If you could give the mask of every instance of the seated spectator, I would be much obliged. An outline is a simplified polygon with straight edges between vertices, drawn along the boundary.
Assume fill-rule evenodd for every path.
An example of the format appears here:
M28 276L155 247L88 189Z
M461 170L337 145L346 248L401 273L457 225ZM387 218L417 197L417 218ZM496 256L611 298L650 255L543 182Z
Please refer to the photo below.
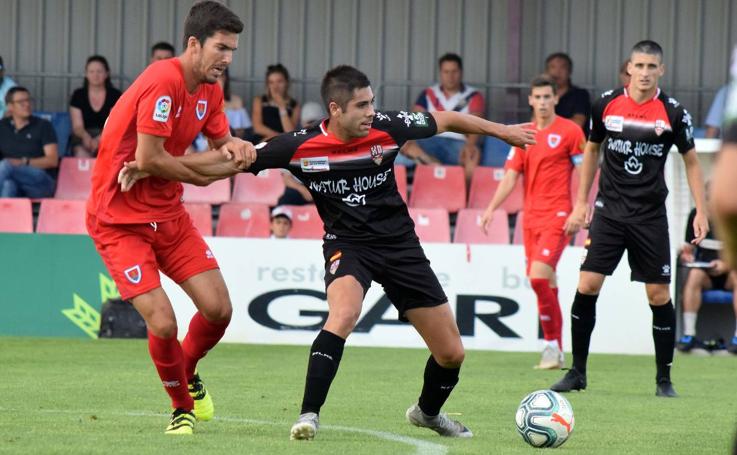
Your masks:
M172 58L175 56L175 48L171 44L167 42L162 41L156 43L151 47L149 64L153 63L156 61Z
M299 125L300 115L300 104L289 95L290 77L287 69L281 64L269 65L266 72L266 93L253 99L252 112L254 132L261 139L268 139L280 133L293 130Z
M28 90L23 87L17 86L10 89L4 97L9 116L0 120L0 197L7 198L15 197L44 198L53 196L55 187L55 179L47 172L55 170L58 166L57 138L51 123L33 115L33 101Z
M571 77L573 66L572 60L568 54L561 52L557 52L548 56L545 61L545 72L553 78L558 88L559 100L555 110L557 115L571 120L578 124L587 134L591 107L590 96L587 91L572 84Z
M722 242L714 238L714 230L710 230L705 239L698 245L690 244L694 238L693 221L697 210L693 209L690 214L687 224L685 242L680 257L683 264L690 269L683 290L683 311L684 335L678 340L677 349L683 352L687 352L695 348L703 348L705 344L696 337L697 315L702 302L702 291L712 289L729 290L734 292L737 281L737 272L730 271L726 264L719 257L719 253L722 247ZM730 353L737 354L737 329L727 348ZM733 306L737 317L737 292L733 296Z
M9 77L5 76L5 68L2 56L0 56L0 118L5 117L6 113L6 107L5 98L8 91L13 87L17 85L15 81Z
M288 238L290 232L292 227L292 213L288 208L281 206L277 206L272 210L270 218L270 226L271 238L280 239Z
M711 105L704 123L705 123L706 130L705 137L708 138L721 138L721 126L723 122L723 117L728 89L728 85L723 85L716 94L714 99Z
M302 106L301 113L300 123L302 128L309 128L318 124L322 119L326 118L326 113L321 104L313 101L309 101Z
M627 70L629 60L625 60L620 67L620 69L618 75L620 83L621 86L625 87L629 86L631 77Z
M73 133L71 143L73 155L79 157L96 157L100 137L104 124L112 108L122 93L112 85L110 77L110 69L107 61L103 56L93 55L87 59L84 86L74 91L71 97L69 110L72 124Z
M234 136L244 139L251 137L253 133L251 118L245 108L241 97L231 92L230 84L229 69L226 68L222 75L218 78L218 82L221 86L224 96L224 109L231 129Z
M439 83L425 89L420 95L415 103L414 111L428 112L441 111L455 111L483 117L485 102L482 94L475 88L463 83L463 65L461 57L456 54L449 53L440 57L438 61L439 75ZM446 132L433 137L407 143L401 152L415 162L427 163L438 162L443 164L464 166L467 178L469 182L474 169L480 163L481 153L478 145L479 135L466 135L450 132ZM401 159L396 163L412 166L415 164Z

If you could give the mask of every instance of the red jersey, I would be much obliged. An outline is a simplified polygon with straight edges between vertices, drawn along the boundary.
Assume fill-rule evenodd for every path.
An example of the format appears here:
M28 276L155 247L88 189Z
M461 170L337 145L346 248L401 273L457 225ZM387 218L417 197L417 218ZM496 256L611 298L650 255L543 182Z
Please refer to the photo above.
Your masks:
M504 168L524 174L524 199L525 227L529 228L547 224L551 219L558 218L565 219L572 210L571 195L571 174L575 165L581 162L585 140L582 129L575 123L557 115L552 124L536 133L536 145L529 145L524 149L513 147L510 152Z
M92 177L92 188L86 210L103 222L119 224L161 222L175 219L185 211L181 201L183 190L182 183L152 176L138 181L129 192L122 193L116 177L126 161L134 161L137 144L137 132L166 138L164 149L173 156L181 156L200 132L213 139L221 138L229 132L228 122L223 110L223 94L219 84L200 84L193 94L188 92L185 83L181 64L178 57L152 63L122 95L111 111L101 137L96 163Z

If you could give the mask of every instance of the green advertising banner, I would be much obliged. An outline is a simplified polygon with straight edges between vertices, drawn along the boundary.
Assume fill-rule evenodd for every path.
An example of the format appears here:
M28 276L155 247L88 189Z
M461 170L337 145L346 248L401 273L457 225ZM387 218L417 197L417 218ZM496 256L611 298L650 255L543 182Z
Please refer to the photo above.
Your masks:
M102 303L108 299L119 296L117 289L104 266L90 238L83 235L21 234L0 234L0 331L0 335L68 337L97 337L100 321L99 311Z

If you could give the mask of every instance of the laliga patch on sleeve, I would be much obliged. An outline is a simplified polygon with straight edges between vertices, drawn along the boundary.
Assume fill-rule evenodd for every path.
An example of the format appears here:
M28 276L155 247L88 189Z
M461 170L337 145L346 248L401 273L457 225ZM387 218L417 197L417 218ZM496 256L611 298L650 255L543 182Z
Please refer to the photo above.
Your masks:
M172 105L171 98L168 96L162 96L157 99L154 107L153 120L159 122L167 122L170 114Z

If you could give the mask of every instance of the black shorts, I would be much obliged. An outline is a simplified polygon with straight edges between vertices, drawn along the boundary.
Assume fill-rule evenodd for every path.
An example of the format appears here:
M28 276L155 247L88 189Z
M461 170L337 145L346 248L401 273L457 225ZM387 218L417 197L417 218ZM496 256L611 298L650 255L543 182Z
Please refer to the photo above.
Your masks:
M325 262L325 280L326 290L336 278L349 275L357 279L363 288L365 296L373 280L382 285L387 296L399 312L399 320L407 321L404 313L412 308L437 306L447 302L447 298L418 240L414 239L404 239L396 243L384 244L360 244L340 240L324 242L323 247Z
M726 273L719 275L714 276L712 275L708 275L711 283L711 290L726 290L727 280L730 274Z
M609 275L613 273L626 249L628 256L628 260L631 271L631 280L653 284L668 284L671 280L671 265L670 248L667 217L663 216L645 222L631 223L624 223L601 216L595 215L593 219L585 245L586 250L582 261L581 270Z

